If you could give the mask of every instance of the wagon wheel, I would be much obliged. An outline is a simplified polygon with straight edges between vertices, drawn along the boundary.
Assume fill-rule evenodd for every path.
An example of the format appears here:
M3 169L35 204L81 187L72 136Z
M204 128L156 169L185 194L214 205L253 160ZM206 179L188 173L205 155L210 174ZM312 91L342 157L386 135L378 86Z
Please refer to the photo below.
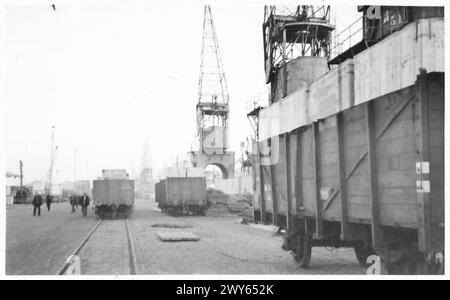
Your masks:
M303 268L308 268L311 259L312 249L312 238L310 235L300 234L295 237L294 244L295 242L295 244L293 252L294 258L299 265Z
M114 203L112 206L112 219L116 219L117 215L117 207Z
M179 208L178 207L174 207L172 211L172 214L171 215L175 217L179 215Z
M204 207L203 206L200 210L200 214L201 216L205 216L206 214L206 208Z
M401 259L397 261L387 265L387 269L389 274L398 275L442 275L444 270L442 265L434 261L427 261L425 254L417 249L415 249L410 253L402 257Z
M125 216L124 214L125 218L127 218L131 215L132 209L131 207L126 207L125 212Z
M354 248L355 254L359 264L367 269L370 265L371 264L367 263L367 258L372 255L376 255L376 252L372 249L371 245L367 243L362 241L359 241L355 244Z

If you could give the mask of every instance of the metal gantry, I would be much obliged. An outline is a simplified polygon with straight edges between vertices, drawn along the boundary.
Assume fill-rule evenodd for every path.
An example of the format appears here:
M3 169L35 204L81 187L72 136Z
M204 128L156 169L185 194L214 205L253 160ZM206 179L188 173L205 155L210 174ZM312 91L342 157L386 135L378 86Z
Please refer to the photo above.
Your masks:
M266 74L266 83L270 82L277 70L287 63L287 62L300 56L319 56L328 58L330 54L331 34L335 27L330 23L330 6L297 5L299 6L265 6L263 29L265 70Z
M226 136L229 111L229 97L227 83L221 59L218 41L210 6L206 5L204 9L203 32L200 71L199 78L197 112L197 128L200 145L200 150L204 151L204 140L208 134L216 136L216 132L222 132L217 135L221 139L217 141L216 145L223 150L227 147Z

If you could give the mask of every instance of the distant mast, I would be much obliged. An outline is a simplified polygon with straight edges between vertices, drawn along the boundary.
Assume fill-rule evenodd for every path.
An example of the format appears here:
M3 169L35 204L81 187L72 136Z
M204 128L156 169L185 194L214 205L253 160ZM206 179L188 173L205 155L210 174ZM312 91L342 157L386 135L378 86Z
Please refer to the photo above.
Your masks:
M50 162L48 171L47 176L47 180L46 187L45 189L46 193L50 194L52 193L53 183L53 176L55 160L56 152L58 148L58 146L54 146L54 132L55 126L52 126L51 138L50 157Z

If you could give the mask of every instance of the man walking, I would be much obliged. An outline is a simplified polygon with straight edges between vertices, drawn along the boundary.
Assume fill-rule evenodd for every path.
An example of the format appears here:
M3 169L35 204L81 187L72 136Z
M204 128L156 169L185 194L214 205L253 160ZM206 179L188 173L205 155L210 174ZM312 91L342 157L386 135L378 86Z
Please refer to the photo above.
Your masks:
M78 204L79 206L81 196L80 196L76 194L75 195L75 199L74 197L75 201L74 199L75 206L75 210L78 210Z
M39 193L36 193L33 198L33 199L32 203L34 207L33 210L33 216L36 216L36 212L37 213L39 217L41 212L40 206L41 206L43 202L42 197Z
M71 207L72 208L71 213L75 213L76 209L76 198L77 196L75 194L71 194L69 198L70 203Z
M50 211L50 207L53 199L53 196L49 194L47 194L46 199L46 203L48 211Z
M84 217L88 216L87 215L87 207L88 209L90 199L86 193L85 193L81 196L80 200L80 204L82 208L82 212Z

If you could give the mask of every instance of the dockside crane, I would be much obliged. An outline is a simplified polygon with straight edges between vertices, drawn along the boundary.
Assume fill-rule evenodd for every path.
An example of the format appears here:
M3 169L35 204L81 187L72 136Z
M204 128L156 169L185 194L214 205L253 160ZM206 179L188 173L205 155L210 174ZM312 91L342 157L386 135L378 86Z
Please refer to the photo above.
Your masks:
M47 181L45 191L48 195L52 193L53 182L53 178L55 159L56 155L58 147L59 146L54 146L54 132L55 126L52 126L51 142L50 157L50 163L47 175Z
M214 165L219 167L222 171L224 177L234 177L235 151L229 151L229 96L227 83L221 57L217 35L210 6L206 5L204 8L203 32L200 69L198 89L198 102L196 106L197 120L197 138L198 146L197 150L189 153L192 166L205 169L208 165Z

